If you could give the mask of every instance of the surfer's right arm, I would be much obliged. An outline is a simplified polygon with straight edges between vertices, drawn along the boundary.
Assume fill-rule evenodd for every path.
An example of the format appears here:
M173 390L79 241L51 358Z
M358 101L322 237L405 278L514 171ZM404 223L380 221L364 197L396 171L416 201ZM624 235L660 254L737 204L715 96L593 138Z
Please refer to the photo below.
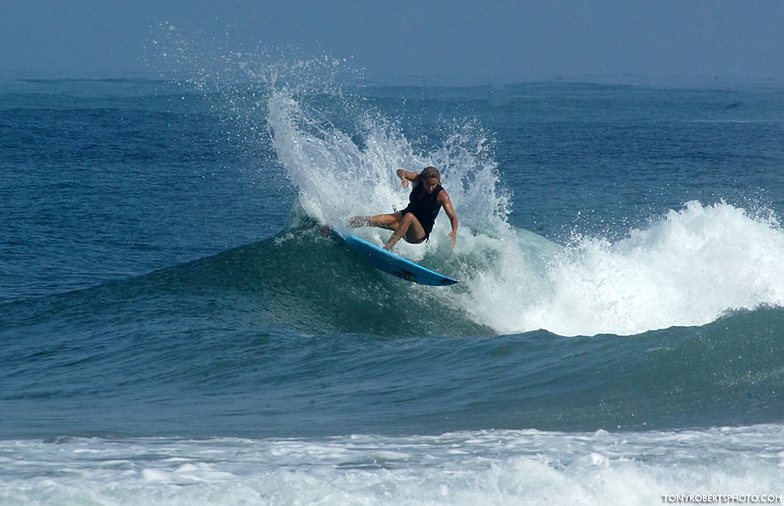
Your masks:
M396 171L396 175L401 179L401 183L404 189L409 187L409 181L412 181L416 183L417 179L420 175L418 173L409 171L401 168Z

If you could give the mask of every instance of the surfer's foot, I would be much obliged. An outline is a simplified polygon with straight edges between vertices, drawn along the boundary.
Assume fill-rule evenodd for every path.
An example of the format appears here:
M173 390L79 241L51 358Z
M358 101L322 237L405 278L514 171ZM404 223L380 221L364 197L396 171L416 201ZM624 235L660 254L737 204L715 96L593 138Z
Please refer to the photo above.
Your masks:
M383 249L387 251L391 251L395 244L399 241L401 237L396 232L392 234L392 235L385 245L384 245Z
M369 218L366 216L355 216L350 219L348 223L351 228L356 228L364 226L369 224Z

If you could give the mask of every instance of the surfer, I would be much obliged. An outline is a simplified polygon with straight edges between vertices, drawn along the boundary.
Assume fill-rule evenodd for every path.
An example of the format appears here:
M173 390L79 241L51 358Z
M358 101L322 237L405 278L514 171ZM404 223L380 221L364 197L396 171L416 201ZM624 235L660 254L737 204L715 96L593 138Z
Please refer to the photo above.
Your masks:
M389 251L402 238L412 244L418 244L428 240L436 218L442 206L451 222L451 231L449 235L452 247L455 247L459 222L448 194L441 185L441 178L439 170L432 166L427 166L419 173L412 172L404 169L399 169L395 172L400 179L403 188L408 188L413 181L413 187L410 194L408 206L404 209L393 213L370 216L357 216L350 219L348 224L352 227L373 226L393 230L393 234L383 248Z

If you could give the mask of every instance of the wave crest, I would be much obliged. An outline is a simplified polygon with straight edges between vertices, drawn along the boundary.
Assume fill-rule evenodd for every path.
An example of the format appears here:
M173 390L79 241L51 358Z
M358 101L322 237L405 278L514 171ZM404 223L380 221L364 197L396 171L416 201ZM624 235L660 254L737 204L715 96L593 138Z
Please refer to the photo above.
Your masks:
M519 296L521 272L529 268L524 244L507 245L501 252L497 272L476 280L471 290L483 296L471 300L476 318L504 334L543 328L562 335L590 335L605 333L627 335L674 326L695 326L710 323L731 310L754 309L763 305L780 306L784 304L784 234L775 218L755 216L744 209L724 202L708 205L693 200L680 210L671 210L646 228L631 230L625 238L615 242L599 237L577 237L572 244L553 254L537 272L530 272L529 288L537 295L535 300Z

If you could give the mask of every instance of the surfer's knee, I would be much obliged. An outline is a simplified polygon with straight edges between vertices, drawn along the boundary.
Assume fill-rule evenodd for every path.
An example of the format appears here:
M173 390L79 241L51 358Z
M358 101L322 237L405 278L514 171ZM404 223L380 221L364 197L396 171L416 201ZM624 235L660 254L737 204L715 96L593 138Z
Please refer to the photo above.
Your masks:
M413 224L416 219L416 218L413 213L408 213L403 216L401 220L400 219L401 224L405 224L407 226L411 226L409 225Z

